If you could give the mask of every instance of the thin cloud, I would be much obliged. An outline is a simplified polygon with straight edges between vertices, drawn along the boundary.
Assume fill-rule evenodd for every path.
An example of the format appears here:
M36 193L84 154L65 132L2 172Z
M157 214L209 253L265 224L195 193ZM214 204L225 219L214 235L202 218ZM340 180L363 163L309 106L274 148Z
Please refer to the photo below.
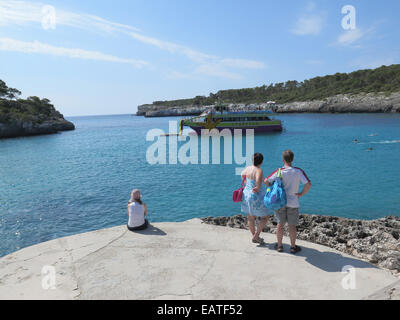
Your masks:
M225 78L233 80L237 80L242 78L240 74L234 73L226 70L219 65L217 64L204 64L199 66L195 69L195 73L202 74L210 76L219 77Z
M248 69L261 69L265 68L265 67L264 63L257 61L248 60L242 59L222 59L221 61L222 65L232 67Z
M176 80L177 79L193 79L193 76L189 74L187 74L173 70L171 71L169 71L166 75L167 78L170 79Z
M92 32L109 33L116 32L130 36L134 40L159 48L161 50L174 54L182 55L198 65L194 72L231 79L240 77L235 72L231 72L230 69L263 69L265 66L263 62L243 59L223 58L198 51L186 46L144 35L138 28L131 26L112 22L97 16L66 11L56 8L56 26L60 25L87 30ZM6 26L14 24L23 25L42 22L42 10L45 4L39 3L33 3L25 1L18 1L0 0L0 25ZM211 66L214 66L215 70L211 70Z
M122 32L135 31L140 31L139 29L131 26L112 22L94 15L75 13L63 10L57 8L56 13L56 25L72 27L87 30L106 32L111 32L118 31ZM11 25L24 25L32 23L41 23L43 18L42 10L46 4L40 3L35 3L23 1L0 0L0 25L4 26Z
M31 3L19 1L5 1L0 1L0 25L4 26L12 24L16 24L21 25L33 22L41 22L42 16L41 11L42 5Z
M219 77L229 79L241 79L240 75L227 69L227 68L240 69L261 69L265 68L265 64L259 61L243 59L222 58L197 51L185 46L142 35L135 32L128 32L135 39L143 43L157 47L162 50L170 52L170 53L184 55L190 60L201 65L195 68L194 72L200 74L216 77Z
M349 47L356 48L360 48L365 40L371 38L371 37L375 32L376 28L377 27L373 26L367 29L359 28L358 28L351 30L345 31L339 35L335 42L334 42L330 45L336 46Z
M135 39L143 43L158 47L160 49L167 51L171 53L175 53L183 55L195 62L202 63L213 63L222 66L240 68L257 69L261 69L265 67L264 63L258 61L243 59L221 58L216 56L203 53L192 49L188 47L169 42L146 36L133 32L128 33Z
M366 35L366 32L359 28L355 28L357 29L346 31L338 36L338 38L335 44L339 46L351 46L361 39Z
M320 34L323 27L323 21L322 17L315 15L311 16L308 16L300 17L297 22L295 26L291 31L293 33L297 35L316 35Z
M106 54L96 51L90 51L77 48L72 48L58 47L36 41L30 42L26 42L12 39L8 38L0 38L0 51L7 51L14 52L42 54L65 57L76 59L91 60L111 62L122 63L130 64L135 67L138 68L148 65L148 62L138 60L122 58L115 56Z
M166 41L139 34L135 32L129 32L128 34L133 38L143 43L157 47L162 50L167 51L171 53L176 53L184 55L193 61L201 63L211 59L217 59L217 57L199 52L187 47L170 42Z
M304 10L308 13L303 13L297 20L295 26L290 30L293 34L302 36L309 35L316 35L320 34L323 28L324 24L323 16L320 12L316 12L316 5L314 1L309 1L306 6Z

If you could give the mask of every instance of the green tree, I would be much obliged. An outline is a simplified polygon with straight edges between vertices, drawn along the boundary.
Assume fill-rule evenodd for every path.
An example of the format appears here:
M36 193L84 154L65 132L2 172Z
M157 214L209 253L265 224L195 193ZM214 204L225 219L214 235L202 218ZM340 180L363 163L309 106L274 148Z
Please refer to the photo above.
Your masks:
M0 80L0 98L15 99L20 95L21 95L21 92L18 90L14 88L9 88L3 80Z

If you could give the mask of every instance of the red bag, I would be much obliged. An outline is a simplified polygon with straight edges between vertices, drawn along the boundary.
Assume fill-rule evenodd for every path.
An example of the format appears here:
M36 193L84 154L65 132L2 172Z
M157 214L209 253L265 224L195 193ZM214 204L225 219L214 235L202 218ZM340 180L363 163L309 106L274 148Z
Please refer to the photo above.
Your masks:
M242 201L242 197L244 188L243 186L246 179L246 176L244 176L240 189L234 191L233 194L233 202L240 202Z

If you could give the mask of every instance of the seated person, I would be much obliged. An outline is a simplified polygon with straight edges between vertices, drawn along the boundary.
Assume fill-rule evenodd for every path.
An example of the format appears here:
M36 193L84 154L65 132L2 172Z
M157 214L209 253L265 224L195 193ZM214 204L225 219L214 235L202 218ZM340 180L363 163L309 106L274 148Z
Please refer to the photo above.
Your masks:
M127 227L131 231L137 231L146 229L148 226L148 220L145 218L147 214L147 205L142 202L141 197L140 191L138 189L134 189L131 194L131 197L128 204L128 214L129 218Z

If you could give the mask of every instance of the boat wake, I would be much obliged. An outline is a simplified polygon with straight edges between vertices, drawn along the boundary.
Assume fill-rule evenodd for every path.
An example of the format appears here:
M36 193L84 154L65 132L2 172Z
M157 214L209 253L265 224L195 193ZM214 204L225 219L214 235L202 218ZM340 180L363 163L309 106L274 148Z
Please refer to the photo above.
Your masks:
M361 144L391 144L400 143L400 140L386 140L384 141L378 141L372 142L368 142L358 143Z

